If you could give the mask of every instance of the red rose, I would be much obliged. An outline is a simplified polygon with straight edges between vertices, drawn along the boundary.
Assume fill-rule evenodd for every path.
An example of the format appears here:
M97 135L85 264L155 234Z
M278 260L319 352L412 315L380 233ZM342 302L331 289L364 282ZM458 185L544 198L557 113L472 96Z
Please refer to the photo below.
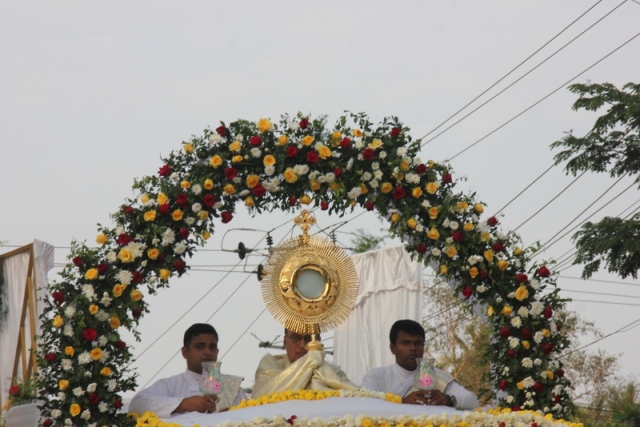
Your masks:
M174 260L173 265L177 272L183 272L185 268L186 264L182 259L179 258Z
M210 207L212 207L216 202L217 201L215 195L211 194L206 194L203 198L203 202L205 206Z
M103 263L101 263L97 265L97 268L98 272L102 274L102 273L106 272L108 268L107 264Z
M416 173L419 174L423 174L429 168L424 164L419 164L416 168Z
M560 368L561 369L556 370L555 372L556 376L560 378L564 377L565 372L564 371L564 370Z
M126 214L133 214L134 212L134 208L130 206L125 206L124 205L123 210Z
M188 197L186 194L182 193L181 193L177 196L176 200L176 204L180 206L184 206L188 204Z
M53 422L52 421L51 419L47 418L43 423L43 427L51 427Z
M56 291L52 293L52 297L55 302L58 306L62 304L65 300L65 295L63 292L59 291Z
M482 279L487 279L489 276L488 272L486 271L488 270L481 270L479 275L480 275L481 280Z
M533 387L532 385L533 390L537 393L540 393L545 390L543 389L545 388L543 384L538 381L535 381Z
M77 256L73 258L72 257L72 262L76 267L80 267L83 266L84 263L81 257Z
M126 347L126 343L123 341L119 340L117 341L116 341L114 345L118 348L121 349L125 349Z
M516 274L515 278L516 282L521 283L526 283L528 280L528 278L526 274Z
M368 211L372 211L374 207L374 203L370 200L367 200L364 204L365 209Z
M252 190L252 194L257 197L261 197L265 195L266 194L266 190L261 184L257 184Z
M256 136L252 136L249 141L252 146L255 147L256 147L260 146L261 142L262 141L260 136L254 135Z
M351 146L351 140L347 137L344 137L340 143L340 147L344 148L345 149L349 149Z
M397 127L393 127L390 133L390 136L393 138L395 138L399 136L401 132L401 128Z
M307 161L311 163L315 163L319 160L319 156L315 151L311 151L307 153Z
M159 176L164 177L170 175L171 171L171 169L169 165L166 164L160 168L158 172Z
M455 230L452 234L452 239L456 242L460 242L462 241L464 236L462 232L456 231Z
M549 269L545 266L543 266L539 268L537 273L538 273L539 276L544 278L549 277L551 273L550 273Z
M44 355L44 359L48 362L52 362L56 360L56 354L52 352L50 352Z
M497 225L498 223L498 221L496 217L494 215L487 220L487 224L492 227Z
M552 307L548 306L544 308L543 313L543 314L546 319L550 319L551 318L553 314L553 310Z
M443 183L451 183L452 181L452 175L448 173L446 174L444 174L442 178Z
M158 206L158 211L159 213L164 215L169 213L171 209L169 204L167 203L163 204Z
M508 326L503 326L500 330L499 335L504 338L508 338L511 334L510 335L510 330Z
M419 254L423 254L426 253L427 249L425 245L426 244L421 243L417 246L416 250Z
M333 172L336 178L340 178L342 175L342 169L339 167L335 167L333 170Z
M288 148L287 146L286 155L289 157L293 157L297 155L298 151L297 147L293 146L289 146Z
M499 427L506 427L506 426L505 422L500 422L499 425Z
M21 390L19 385L14 385L10 387L8 391L9 396L16 396L20 394Z
M308 119L306 118L302 118L299 123L300 128L302 129L306 129L308 127L309 123Z
M182 227L181 229L180 227L178 234L181 239L187 239L189 236L189 231L186 227Z
M529 329L527 328L523 328L521 331L521 337L524 339L528 339L531 337L531 333Z
M405 197L406 195L406 194L405 190L401 187L396 187L393 191L393 197L397 200L399 200Z
M290 196L289 201L289 205L291 206L295 206L297 202L297 198L294 196Z
M507 356L511 358L514 358L516 355L516 351L512 349L511 349L507 351Z
M366 148L362 153L363 159L368 160L373 160L375 156L375 152L374 150L370 148Z
M132 241L133 241L133 238L124 233L122 234L120 234L117 238L118 243L123 246L126 245Z
M91 393L88 395L88 399L91 404L96 404L100 402L100 400L99 396L95 393Z
M132 274L132 282L136 284L138 284L142 282L144 278L142 274L140 272L136 271L135 270Z
M538 424L536 422L532 422L531 425L531 427L538 427Z
M92 341L96 340L97 336L97 332L95 329L91 328L85 328L83 332L83 338L87 341Z
M505 247L504 246L501 242L497 242L492 245L492 249L497 252L499 252L504 251Z
M114 408L119 409L123 406L122 401L120 399L116 398L115 400L114 398L113 404Z
M134 308L136 309L132 309L132 315L136 318L140 317L142 313L142 309L140 308Z
M293 425L295 420L297 419L297 416L293 415L288 419L286 420L289 424Z
M507 389L509 384L507 380L502 380L499 382L499 386L500 390L504 390Z
M462 293L463 297L468 298L472 295L473 295L473 288L470 286L466 286L462 291Z
M228 129L224 126L220 126L216 128L216 133L217 131L218 135L223 136L223 137L227 135L228 131Z
M542 342L540 346L544 354L550 354L553 350L554 347L552 343L548 342Z
M519 406L514 406L511 408L513 412L517 412L521 410L521 407Z
M321 200L320 207L321 205L321 210L327 210L329 207L329 203L327 201L323 200L322 202Z
M561 396L559 395L555 395L554 398L554 402L557 403L561 402Z
M237 169L236 169L232 167L229 167L225 169L224 173L225 177L229 180L231 180L237 176Z
M230 222L233 218L233 216L231 212L227 211L223 211L221 214L221 217L222 223L226 223Z

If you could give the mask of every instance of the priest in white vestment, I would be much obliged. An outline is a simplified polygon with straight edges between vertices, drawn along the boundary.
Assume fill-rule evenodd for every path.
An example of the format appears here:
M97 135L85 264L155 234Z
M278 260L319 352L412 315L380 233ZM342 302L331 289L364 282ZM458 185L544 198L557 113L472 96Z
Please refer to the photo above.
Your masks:
M190 412L208 413L221 411L238 404L244 399L248 399L247 395L240 387L243 378L230 375L222 375L222 393L217 396L204 396L199 389L202 369L202 362L216 361L218 354L218 335L214 328L207 324L194 324L185 332L182 350L182 355L186 359L187 367L185 372L171 377L159 380L149 387L138 392L131 401L128 410L141 415L145 412L150 411L162 418L167 418L175 414Z
M413 386L417 368L416 358L422 357L424 352L425 332L423 326L412 320L401 320L394 323L390 332L390 348L396 359L394 364L373 369L366 374L361 384L362 388L376 391L392 393L401 396L404 403L427 405L437 405L448 406L466 410L478 407L478 400L474 393L468 390L461 385L448 373L436 367L436 373L438 380L438 386L436 390L418 390Z
M306 344L311 340L310 336L297 334L285 329L284 344L286 355L275 355L267 354L262 358L256 371L255 382L252 393L254 399L270 393L290 390L294 391L300 389L323 390L338 390L343 389L354 390L360 388L349 380L339 366L331 364L324 359L324 352L319 350L306 350Z

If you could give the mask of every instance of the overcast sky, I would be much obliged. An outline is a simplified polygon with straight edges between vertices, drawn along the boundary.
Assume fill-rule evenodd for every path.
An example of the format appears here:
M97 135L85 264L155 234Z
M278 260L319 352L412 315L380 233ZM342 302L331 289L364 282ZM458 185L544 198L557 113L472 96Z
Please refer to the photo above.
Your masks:
M179 147L184 139L222 121L276 119L283 113L328 114L330 124L345 110L367 112L376 123L386 115L399 116L417 138L426 135L544 45L550 43L463 112L428 136L420 157L451 162L455 179L469 178L460 185L489 205L488 212L497 212L552 165L553 153L548 146L570 130L582 136L597 116L570 110L576 96L566 91L567 82L609 82L621 86L640 77L640 36L623 45L639 33L640 2L539 0L470 2L454 1L306 1L167 2L3 1L0 19L0 240L9 242L2 252L38 239L56 245L56 263L64 262L71 239L94 241L97 223L110 224L109 215L130 195L134 178L156 173L162 156ZM246 376L245 386L250 386L257 362L264 353L251 333L263 339L272 339L282 331L264 310L256 278L249 274L194 271L152 299L152 312L141 321L142 343L137 344L139 384L183 370L185 361L172 355L178 351L184 329L196 321L210 321L220 332L224 372ZM505 230L517 229L526 245L560 236L603 206L590 220L623 214L639 199L636 186L610 201L632 183L623 179L574 223L570 223L616 181L605 175L586 174L531 220L526 220L573 181L558 167L548 172L503 211L502 224ZM608 334L638 319L640 283L600 273L590 281L579 281L579 266L562 270L559 284L575 301L569 306ZM264 231L273 229L276 240L289 236L291 218L275 213L252 221L243 211L226 227L222 227L192 262L200 270L228 270L239 258L219 250L234 247L242 240L247 246L264 248ZM638 375L640 351L627 345L640 339L640 328L615 334L593 346L620 354L621 374ZM364 227L376 231L385 226L369 213L339 228L338 240L349 247L351 230ZM561 259L572 248L569 236L550 246L538 259ZM530 74L448 130L459 119L537 66ZM321 217L320 228L329 227L343 219ZM251 271L262 258L250 256L245 271ZM589 30L551 58L545 60L593 24ZM258 227L259 231L232 230ZM569 25L592 6L583 18Z

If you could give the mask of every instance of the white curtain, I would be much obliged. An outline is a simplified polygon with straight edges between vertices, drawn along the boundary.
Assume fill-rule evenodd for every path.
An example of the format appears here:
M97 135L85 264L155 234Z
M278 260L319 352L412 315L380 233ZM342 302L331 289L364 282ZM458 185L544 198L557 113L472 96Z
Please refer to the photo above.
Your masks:
M4 400L8 395L18 340L22 310L26 289L27 277L30 273L28 269L31 250L24 250L2 260L3 264L3 282L2 286L3 308L7 310L6 315L0 322L0 373L0 395ZM35 278L38 290L37 299L36 319L42 314L43 305L40 299L46 295L47 273L53 266L54 260L54 246L34 239L33 246ZM28 321L25 322L25 334L29 347L31 334L40 334L40 323L37 319L35 331L30 331Z
M352 382L359 384L366 373L373 368L390 364L395 360L389 349L389 330L394 322L401 319L410 319L421 323L422 313L422 265L410 258L403 246L398 246L352 256L359 278L359 293L355 307L349 318L334 331L334 362L342 368Z

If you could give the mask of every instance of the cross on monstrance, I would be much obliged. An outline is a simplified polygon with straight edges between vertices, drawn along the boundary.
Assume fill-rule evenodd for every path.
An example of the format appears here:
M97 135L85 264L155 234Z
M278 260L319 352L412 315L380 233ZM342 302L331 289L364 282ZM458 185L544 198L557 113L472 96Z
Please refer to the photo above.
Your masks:
M294 219L294 223L302 229L303 235L299 237L304 243L308 242L309 237L307 233L311 226L315 225L316 221L315 217L310 214L307 210L303 210L300 215Z

